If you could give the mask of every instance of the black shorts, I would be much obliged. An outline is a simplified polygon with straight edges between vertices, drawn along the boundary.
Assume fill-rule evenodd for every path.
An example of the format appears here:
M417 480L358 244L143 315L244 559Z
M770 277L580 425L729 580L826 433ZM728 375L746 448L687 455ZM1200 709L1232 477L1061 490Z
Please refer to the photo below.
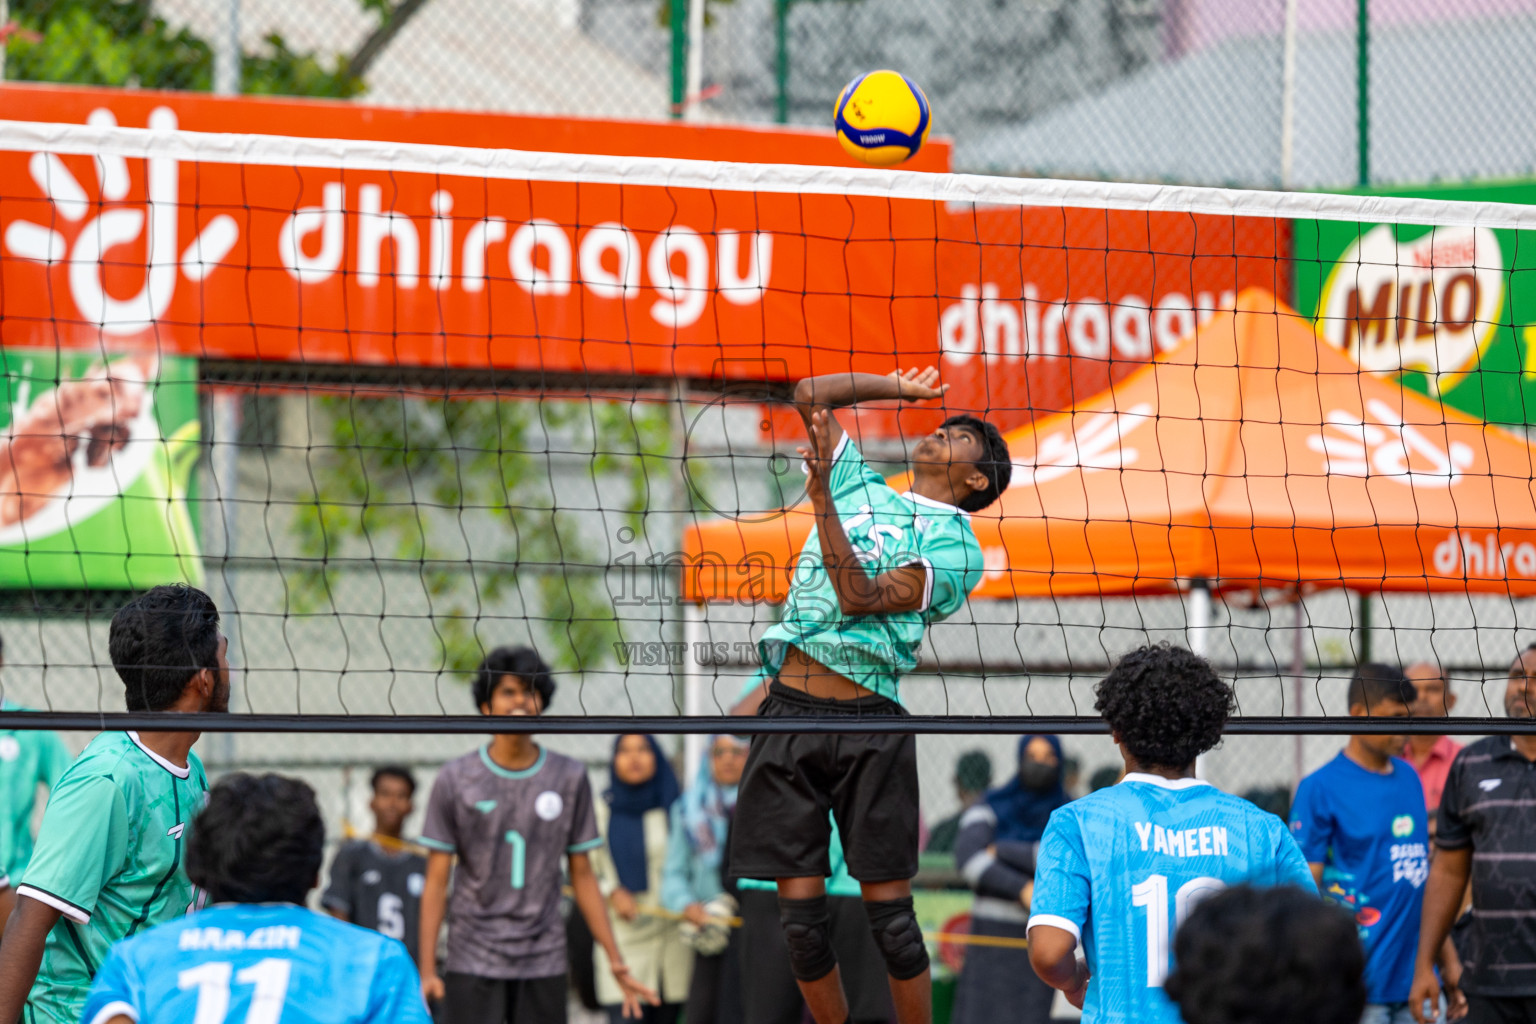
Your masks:
M734 878L773 879L829 875L830 811L838 825L849 873L865 883L912 879L918 869L919 801L915 737L911 734L861 734L795 733L758 735L753 739L739 790L731 837L730 870ZM774 681L758 715L785 718L836 715L875 717L905 716L907 712L896 702L877 695L846 701L818 698Z
M446 1024L566 1024L568 983L566 974L530 979L500 979L450 972L444 975L445 996L439 1020Z

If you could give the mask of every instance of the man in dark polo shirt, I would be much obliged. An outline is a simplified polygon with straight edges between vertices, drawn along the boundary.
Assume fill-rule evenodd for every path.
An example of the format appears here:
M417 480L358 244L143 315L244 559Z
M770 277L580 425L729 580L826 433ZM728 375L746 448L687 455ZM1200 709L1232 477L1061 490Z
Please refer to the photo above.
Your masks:
M1466 994L1469 1024L1536 1024L1536 728L1531 733L1487 738L1464 748L1451 764L1440 806L1435 856L1424 896L1422 922L1410 1008L1421 1022L1435 1021L1443 982L1449 1002L1455 1007L1459 989ZM1536 719L1536 649L1525 650L1510 668L1505 698L1506 715L1512 719ZM1464 969L1461 977L1436 978L1432 964L1457 915L1468 880L1472 885L1472 918L1461 949Z

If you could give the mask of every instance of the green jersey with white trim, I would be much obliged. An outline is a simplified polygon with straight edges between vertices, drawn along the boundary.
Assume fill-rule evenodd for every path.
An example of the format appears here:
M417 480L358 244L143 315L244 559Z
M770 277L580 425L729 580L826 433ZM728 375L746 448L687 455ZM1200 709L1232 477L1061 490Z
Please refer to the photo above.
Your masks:
M34 844L32 822L39 784L52 789L70 762L70 755L56 733L38 730L0 730L0 875L17 883L31 855ZM26 710L6 700L0 708L7 711Z
M205 801L209 784L198 756L189 753L187 768L178 767L142 745L136 733L107 732L96 737L59 779L46 807L33 855L16 892L48 904L63 915L47 937L41 966L23 1013L24 1024L73 1024L80 1019L94 975L113 943L190 912L202 898L186 878L183 864L184 832Z
M926 626L954 615L983 577L983 557L965 510L909 492L898 493L867 465L852 439L845 434L835 453L827 483L831 498L850 542L865 570L873 576L916 563L926 568L921 604L914 611L857 616L845 615L822 559L819 538L813 529L795 563L783 616L758 640L764 677L778 673L792 644L823 665L881 696L899 701L899 679L914 668Z

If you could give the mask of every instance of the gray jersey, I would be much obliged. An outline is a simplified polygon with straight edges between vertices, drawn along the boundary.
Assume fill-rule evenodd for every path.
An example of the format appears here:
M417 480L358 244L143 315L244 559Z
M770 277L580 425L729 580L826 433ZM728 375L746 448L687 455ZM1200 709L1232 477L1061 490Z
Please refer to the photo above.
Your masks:
M420 852L408 848L391 851L370 840L356 840L342 846L332 864L329 883L321 898L322 905L343 915L350 922L403 941L415 963L418 948L420 896L423 888L426 859Z
M501 979L548 977L566 972L565 929L560 910L563 859L569 854L588 851L600 845L586 769L576 760L542 749L533 767L516 773L493 763L486 747L445 764L433 787L420 842L431 849L458 854L448 914L447 971Z

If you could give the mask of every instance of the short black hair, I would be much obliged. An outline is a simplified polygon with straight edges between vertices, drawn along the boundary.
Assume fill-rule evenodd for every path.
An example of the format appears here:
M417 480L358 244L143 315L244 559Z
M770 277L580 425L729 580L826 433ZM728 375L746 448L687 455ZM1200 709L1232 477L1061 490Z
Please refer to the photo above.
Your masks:
M976 461L976 467L988 478L990 485L987 490L974 492L959 503L959 507L968 512L980 511L992 504L1009 485L1011 480L1012 464L1008 445L996 426L975 416L961 414L950 417L943 422L942 427L956 426L971 429L979 435L984 449L983 459Z
M128 711L162 711L174 704L194 676L203 669L217 670L220 615L212 599L205 592L185 584L159 585L131 599L114 614L109 631L109 654L114 668L124 684Z
M1227 718L1236 707L1232 688L1218 678L1207 661L1189 650L1164 644L1141 647L1123 656L1095 689L1095 708L1141 766L1180 770L1217 745Z
M402 781L407 785L410 795L414 796L417 786L414 775L408 768L398 765L384 765L377 768L371 776L370 789L377 793L379 782L384 778L394 778Z
M1358 1024L1366 1003L1365 958L1355 922L1343 910L1297 888L1286 886L1262 889L1237 885L1199 903L1174 935L1175 969L1165 982L1165 993L1176 1003L1186 1024Z
M499 679L503 675L515 675L521 678L539 694L543 711L550 707L556 687L550 668L533 648L522 645L497 647L488 653L477 668L472 687L476 708L487 705Z
M1397 703L1412 705L1417 699L1416 688L1399 667L1382 663L1367 663L1358 664L1351 677L1348 689L1348 707L1364 705L1369 711L1382 704Z
M193 884L207 892L212 902L258 903L273 902L303 903L308 892L317 883L324 843L324 825L313 790L305 782L275 774L234 773L221 779L209 792L207 803L192 823L186 846L186 874Z

